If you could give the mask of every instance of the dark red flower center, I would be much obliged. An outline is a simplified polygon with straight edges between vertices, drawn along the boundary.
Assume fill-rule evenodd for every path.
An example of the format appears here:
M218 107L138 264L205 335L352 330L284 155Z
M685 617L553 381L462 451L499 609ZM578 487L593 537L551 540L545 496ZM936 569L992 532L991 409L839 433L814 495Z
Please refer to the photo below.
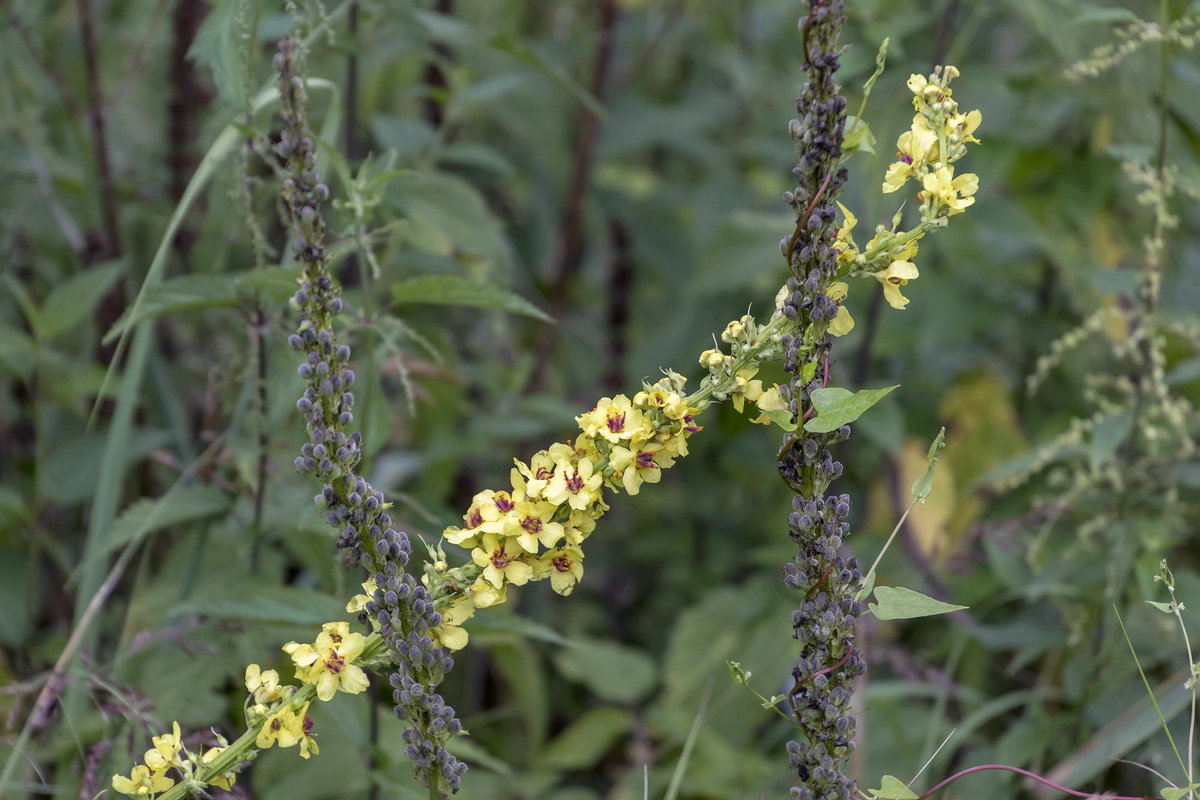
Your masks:
M565 555L561 555L551 560L553 566L559 573L567 573L571 571L572 565L571 559Z
M527 516L520 523L522 528L529 533L536 534L540 532L543 524L541 518Z
M585 484L584 481L577 471L573 471L565 480L565 485L568 491L572 493L577 493L583 490Z
M494 551L491 556L491 564L498 569L505 569L510 563L512 559L506 552L505 548L502 546Z
M496 495L494 502L496 508L503 513L506 513L514 508L514 505L509 496L505 493L501 493Z
M607 425L611 433L617 433L623 431L625 426L626 415L622 413L620 414L610 414L607 418Z

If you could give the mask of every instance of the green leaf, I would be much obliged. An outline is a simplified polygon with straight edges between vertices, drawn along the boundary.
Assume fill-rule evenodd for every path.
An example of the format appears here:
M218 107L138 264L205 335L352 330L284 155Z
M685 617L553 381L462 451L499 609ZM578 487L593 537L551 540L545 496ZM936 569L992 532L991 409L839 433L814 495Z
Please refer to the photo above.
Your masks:
M915 800L918 796L896 777L890 775L886 775L882 778L880 790L869 790L868 794L872 800Z
M426 275L398 282L391 285L395 303L422 303L460 305L487 308L526 315L547 322L553 322L552 318L525 299L509 291L482 281L457 275Z
M224 491L214 486L193 485L174 488L162 497L155 499L146 498L136 501L125 508L115 521L106 538L101 553L105 553L146 535L196 520L221 514L231 506L231 499Z
M1157 609L1167 614L1173 614L1174 610L1171 603L1151 601L1144 601L1148 604Z
M818 389L812 393L812 401L818 415L804 424L804 430L815 433L828 433L854 421L866 411L899 386L895 385L881 389L863 390L854 393L839 387Z
M587 639L575 639L573 647L559 651L555 656L555 664L564 676L585 685L601 698L608 701L637 703L648 695L658 683L657 667L652 658L641 650L611 641Z
M1126 411L1114 414L1108 414L1099 418L1093 428L1092 435L1088 450L1089 459L1092 469L1096 469L1111 458L1118 448L1126 439L1132 430L1134 421L1131 413Z
M296 291L301 271L300 267L283 268L275 266L269 266L254 269L238 274L234 280L237 286L247 292L263 292L267 299L282 301L289 299Z
M603 757L633 726L629 711L611 707L601 707L589 710L580 716L561 733L542 748L536 763L537 767L559 770L588 769L598 764Z
M561 646L570 646L571 642L551 628L522 616L510 613L496 611L475 616L468 624L471 635L508 634L542 641Z
M203 308L224 307L236 304L240 296L239 284L233 275L226 274L200 274L184 276L164 281L147 289L140 304L127 310L104 336L106 342L119 335L127 329L144 321L166 314Z
M846 154L861 152L874 155L876 151L874 147L877 141L867 122L853 115L849 115L846 121L843 151Z
M924 501L932 491L932 483L939 454L945 446L945 427L943 426L929 448L927 455L928 466L926 472L914 482L910 490L913 497L919 500Z
M0 324L0 366L7 370L15 377L23 379L27 377L32 370L36 359L36 348L31 337L21 330L4 324Z
M346 615L343 601L320 592L290 587L278 587L262 586L252 592L230 593L222 592L220 596L180 603L171 610L176 616L203 615L216 618L310 625L320 625L332 619L343 619Z
M88 318L104 296L120 276L124 265L120 262L112 262L102 266L85 269L55 287L46 298L38 314L36 329L39 338L48 339L68 331Z
M245 102L244 68L241 49L243 20L239 18L246 13L245 4L237 2L220 3L208 14L196 35L188 56L211 69L214 84L221 98L234 107L241 108Z
M1194 790L1200 789L1200 784L1190 784L1185 787L1165 787L1160 792L1162 800L1181 800Z
M788 409L773 409L771 410L761 410L761 413L769 418L778 426L785 431L789 432L796 431L798 424L793 415Z
M859 602L863 602L870 596L875 584L876 578L876 573L873 569L865 577L863 585L855 595L855 600Z
M907 588L879 586L874 591L876 602L869 605L870 610L879 620L907 619L938 615L968 608L967 606L944 603Z

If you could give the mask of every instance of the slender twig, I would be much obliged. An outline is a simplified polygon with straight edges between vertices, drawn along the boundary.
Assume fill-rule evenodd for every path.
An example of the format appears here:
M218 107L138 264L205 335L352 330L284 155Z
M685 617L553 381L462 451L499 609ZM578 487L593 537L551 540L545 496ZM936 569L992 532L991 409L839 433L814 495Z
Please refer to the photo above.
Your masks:
M82 45L87 86L88 118L92 133L93 152L97 168L99 196L105 240L101 255L105 258L114 258L122 252L117 210L117 200L112 175L106 132L104 107L100 84L94 22L91 0L78 0L79 6Z
M1101 796L1093 792L1082 792L1065 787L1027 770L1007 765L995 764L987 764L964 769L952 775L940 782L920 796L917 800L925 800L933 795L949 784L969 774L982 771L993 770L1008 771L1041 783L1056 790L1076 797L1087 798L1095 798ZM1103 797L1107 800L1161 800L1157 798L1142 796L1126 796L1105 793Z
M451 57L451 52L444 42L438 41L432 45L432 56L426 63L423 80L426 93L422 102L423 114L427 122L435 129L440 128L445 121L444 104L450 86L444 67ZM435 8L436 13L446 16L454 16L454 0L437 0Z
M577 272L584 252L583 210L593 166L595 149L599 138L600 120L590 107L584 106L576 133L573 163L560 222L560 235L553 263L549 293L550 316L559 318L564 308L571 280ZM619 13L616 0L602 0L598 6L599 22L588 91L594 97L602 99L615 39L615 28ZM533 370L525 392L535 392L542 385L558 336L552 328L545 327L541 333Z
M612 249L611 268L608 284L607 326L609 361L605 383L610 390L618 393L624 384L624 359L627 348L626 335L626 326L628 322L631 290L635 275L633 259L631 233L627 224L616 215L609 219L609 237Z

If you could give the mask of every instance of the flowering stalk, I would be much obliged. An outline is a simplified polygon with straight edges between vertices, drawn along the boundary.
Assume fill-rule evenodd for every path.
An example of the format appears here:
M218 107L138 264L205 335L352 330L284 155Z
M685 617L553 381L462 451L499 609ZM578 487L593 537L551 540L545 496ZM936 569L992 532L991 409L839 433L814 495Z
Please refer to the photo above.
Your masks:
M947 83L959 73L949 66L926 77L914 75L908 81L917 113L912 128L898 139L898 160L888 168L882 191L895 192L913 178L924 187L918 195L920 222L909 231L899 230L900 211L889 230L880 225L871 241L861 250L853 241L854 215L842 206L843 224L835 228L835 201L847 178L843 148L847 104L834 77L838 66L837 39L843 19L841 0L813 0L802 25L807 79L796 107L803 118L789 125L801 157L793 172L798 184L784 196L798 216L794 232L780 243L791 273L781 299L782 315L796 321L796 332L784 336L784 368L792 375L787 387L777 387L795 432L787 433L778 454L779 475L796 494L788 519L789 533L799 551L785 567L785 584L804 592L793 618L793 636L802 643L787 701L806 740L788 742L789 761L801 782L790 791L793 798L847 800L856 788L842 767L853 746L855 718L850 709L854 679L867 667L855 645L855 622L865 606L854 599L863 579L856 560L842 552L849 533L850 496L825 494L843 469L828 448L850 436L848 424L834 430L805 424L815 411L814 394L829 386L831 337L843 335L854 325L843 303L849 288L839 277L874 277L881 283L888 305L901 310L909 303L899 289L920 274L913 262L920 238L972 204L978 183L976 175L955 176L952 163L963 156L981 117L978 111L959 115Z
M330 272L330 256L325 246L326 228L318 207L330 194L314 170L316 154L305 116L305 94L299 54L290 38L284 38L275 61L284 125L277 151L286 159L288 176L283 182L283 197L288 211L295 258L304 266L300 286L290 303L300 314L299 330L288 339L292 346L306 355L298 373L309 383L296 406L305 418L309 438L295 462L297 468L325 484L316 499L329 523L341 531L337 546L345 551L349 566L365 565L374 587L370 597L358 604L361 618L371 621L395 670L389 675L397 715L410 722L403 735L414 770L433 798L456 792L466 767L444 748L448 739L462 730L453 710L435 690L454 663L445 649L436 645L430 634L442 621L425 588L404 570L412 549L406 533L395 531L383 496L355 471L361 458L361 435L346 432L353 421L353 371L349 369L350 347L336 343L332 322L343 306L338 287ZM303 653L307 664L318 664L322 654L319 647ZM325 661L328 670L337 671L341 664ZM302 680L319 676L297 673Z

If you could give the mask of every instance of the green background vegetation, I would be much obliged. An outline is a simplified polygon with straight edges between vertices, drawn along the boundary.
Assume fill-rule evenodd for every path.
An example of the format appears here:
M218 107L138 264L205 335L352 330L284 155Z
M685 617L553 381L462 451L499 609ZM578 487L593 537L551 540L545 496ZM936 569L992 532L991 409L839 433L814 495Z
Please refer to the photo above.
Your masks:
M833 383L854 389L902 383L838 450L856 516L850 547L869 565L904 507L931 437L945 424L949 436L929 505L916 510L880 569L880 584L908 586L971 610L929 620L861 623L870 671L858 694L860 742L850 768L864 787L888 773L909 779L953 729L919 785L973 764L1000 761L1052 775L1067 785L1145 794L1164 784L1124 758L1182 779L1116 622L1115 604L1180 743L1186 738L1188 662L1174 620L1142 602L1167 598L1152 576L1168 557L1184 602L1200 610L1195 542L1200 464L1187 438L1121 389L1149 385L1154 360L1123 345L1141 324L1160 332L1161 381L1176 398L1200 398L1200 250L1193 198L1176 196L1158 308L1140 317L1136 295L1150 219L1119 162L1166 160L1183 184L1200 185L1200 69L1193 49L1145 47L1096 80L1068 81L1063 72L1132 19L1195 14L1197 3L1087 3L1076 0L848 1L842 83L853 109L882 38L891 37L887 68L867 109L879 155L855 157L844 201L868 231L895 211L878 190L893 144L912 114L905 78L944 62L960 67L955 98L983 111L982 142L959 169L980 174L978 203L923 246L903 313L880 305L874 280L855 282L848 301L859 326L834 345ZM288 264L268 143L278 126L270 110L244 115L292 19L272 3L184 0L5 0L0 35L0 230L4 249L0 317L0 660L1 761L28 732L2 793L12 797L91 797L176 719L188 730L240 733L244 664L284 667L281 642L307 639L357 591L311 498L318 489L291 469L300 442ZM369 472L407 531L432 542L482 488L503 488L512 459L573 434L573 416L669 366L699 380L695 358L732 317L767 309L787 272L777 245L795 223L781 199L795 156L786 130L801 77L800 3L777 0L453 0L357 3L355 19L329 0L330 32L314 38L308 72L339 87L310 92L350 307ZM472 640L443 689L468 727L466 798L639 798L646 764L651 796L662 796L706 691L712 694L678 794L683 798L782 797L791 783L783 748L791 729L727 676L725 660L741 661L760 692L784 692L793 656L789 614L797 599L781 582L790 494L774 470L780 436L725 408L709 410L687 458L635 498L620 498L588 543L585 581L569 599L533 585L471 623ZM259 798L423 796L411 779L384 686L377 698L341 696L315 711L322 755L305 763L290 751L266 753L242 781ZM148 286L124 359L106 382L115 325L125 326L173 210L201 158L231 120L240 126ZM115 574L52 710L33 704L94 594ZM1024 387L1055 340L1104 308L1114 312L1053 366L1035 395ZM1029 793L1012 774L970 776L956 791L984 800ZM465 293L466 304L411 302L448 280Z

